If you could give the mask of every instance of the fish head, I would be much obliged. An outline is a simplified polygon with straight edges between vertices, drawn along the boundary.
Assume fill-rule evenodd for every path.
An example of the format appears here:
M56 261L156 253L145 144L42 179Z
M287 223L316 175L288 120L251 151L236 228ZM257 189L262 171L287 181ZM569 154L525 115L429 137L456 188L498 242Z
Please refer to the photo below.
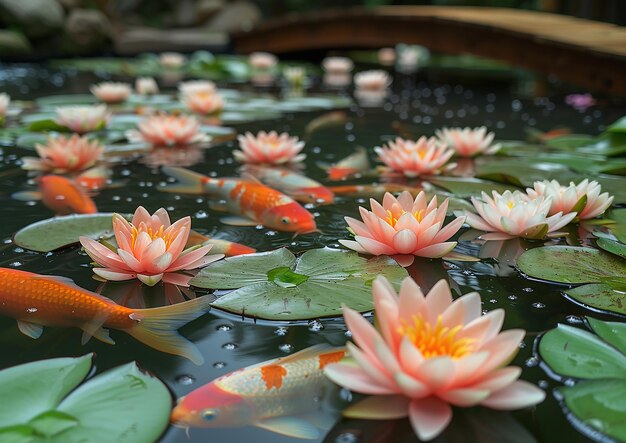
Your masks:
M304 187L299 189L297 193L300 198L299 200L303 201L305 200L310 203L327 204L333 203L334 198L334 194L331 190L324 186L314 186L312 187Z
M296 202L292 202L270 208L264 215L265 220L263 224L281 231L290 232L294 232L302 234L316 231L317 227L313 215Z
M170 420L173 425L181 427L194 427L211 428L244 426L253 423L252 409L242 396L223 390L214 382L193 391L180 399L171 414Z

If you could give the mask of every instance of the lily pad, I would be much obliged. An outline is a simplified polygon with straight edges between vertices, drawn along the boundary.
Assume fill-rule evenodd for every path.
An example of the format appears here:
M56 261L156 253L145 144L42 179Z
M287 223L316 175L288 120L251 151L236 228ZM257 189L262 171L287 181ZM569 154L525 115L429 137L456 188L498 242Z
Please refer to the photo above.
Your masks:
M610 322L604 322L587 316L587 319L594 332L606 342L618 349L622 354L626 355L626 323Z
M341 304L362 312L373 310L371 290L372 281L379 275L387 277L394 286L398 287L408 272L393 260L385 256L366 259L355 253L324 248L309 250L297 258L286 249L229 258L205 268L190 282L193 286L216 289L237 289L217 299L211 306L241 315L272 320L299 320L342 315Z
M96 214L79 214L55 217L37 222L27 226L16 233L14 239L17 245L24 248L40 252L49 252L78 242L79 236L87 236L94 239L108 238L113 236L112 223L113 213L98 213Z
M624 276L626 272L626 261L613 255L592 248L568 246L548 246L529 250L522 254L518 260L518 266L521 271L531 277L567 284L600 283L606 278L617 276Z
M0 394L4 400L0 410L0 439L4 441L27 442L67 442L90 441L146 442L155 441L167 426L172 403L169 391L159 380L142 372L132 363L113 369L93 378L76 388L87 375L91 367L92 354L78 358L60 358L30 363L0 371Z
M597 241L597 246L604 250L608 252L626 259L626 244L622 243L606 238L600 237Z
M611 231L622 243L626 243L626 207L621 209L615 209L610 212L609 218L615 221L614 225L610 226Z
M608 284L588 284L565 291L565 294L583 305L600 310L619 314L626 315L626 300L624 292L616 289Z
M439 177L430 179L428 181L437 186L445 189L451 192L456 196L462 198L466 198L472 196L479 196L483 191L489 194L494 190L501 193L507 190L513 191L519 188L511 184L505 184L472 178Z

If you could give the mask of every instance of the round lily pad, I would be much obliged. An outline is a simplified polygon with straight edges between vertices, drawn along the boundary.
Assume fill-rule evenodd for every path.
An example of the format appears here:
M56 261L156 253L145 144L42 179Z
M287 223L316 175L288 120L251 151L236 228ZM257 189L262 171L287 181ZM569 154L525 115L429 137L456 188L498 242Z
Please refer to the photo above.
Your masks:
M608 284L588 284L564 291L568 296L585 306L591 307L600 310L619 314L626 315L626 301L624 291L616 290Z
M286 249L280 249L272 252L233 257L215 263L204 269L190 282L193 286L215 289L237 289L217 299L211 306L241 315L272 320L299 320L342 315L342 304L361 312L370 311L373 307L371 283L379 275L384 275L397 288L408 272L387 256L366 259L353 252L325 248L309 250L297 258Z

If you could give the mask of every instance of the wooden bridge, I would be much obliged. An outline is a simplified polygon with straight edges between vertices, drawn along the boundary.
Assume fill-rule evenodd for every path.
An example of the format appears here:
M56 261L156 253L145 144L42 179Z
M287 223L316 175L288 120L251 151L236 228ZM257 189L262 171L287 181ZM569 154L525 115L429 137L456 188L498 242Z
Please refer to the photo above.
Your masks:
M626 96L626 28L610 24L547 13L501 8L416 6L392 6L375 8L352 8L331 10L314 13L287 15L267 22L252 31L233 36L234 51L244 53L261 50L279 54L336 49L377 48L394 45L400 42L423 45L434 51L451 54L467 53L491 58L547 74L554 74L563 80L596 91L602 91Z

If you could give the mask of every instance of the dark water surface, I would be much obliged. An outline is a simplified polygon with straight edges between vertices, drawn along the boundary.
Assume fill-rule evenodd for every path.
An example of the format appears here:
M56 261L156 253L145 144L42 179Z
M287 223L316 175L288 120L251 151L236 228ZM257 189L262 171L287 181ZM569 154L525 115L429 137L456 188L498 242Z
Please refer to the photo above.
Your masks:
M117 345L110 346L93 339L82 347L79 329L47 328L37 341L20 334L13 319L0 317L0 368L47 358L96 353L97 372L135 360L144 368L158 375L177 398L221 375L241 367L288 354L318 343L341 345L348 339L341 319L324 319L307 323L280 324L240 318L214 310L183 328L182 333L197 345L207 360L201 368L182 358L158 352L118 331L110 332ZM570 126L575 133L596 134L625 113L624 107L605 103L581 113L563 105L563 96L517 98L517 85L504 83L467 87L461 85L419 81L413 88L394 93L382 108L363 109L355 104L349 111L350 123L316 132L307 144L306 174L321 181L325 175L315 162L331 162L343 158L360 145L371 149L396 134L391 123L401 121L416 135L432 135L439 126L488 126L499 139L525 139L525 128L531 126L545 131L557 126ZM568 423L550 390L559 384L550 380L531 353L536 336L560 323L578 324L588 312L563 297L557 286L527 280L507 265L488 259L475 263L446 262L420 259L414 269L420 283L428 287L447 274L460 294L478 290L482 297L485 311L503 307L507 313L504 328L523 328L529 332L514 363L524 368L522 376L548 390L547 400L536 408L511 414L540 442L583 442L588 440ZM162 206L169 210L172 221L191 214L193 228L209 235L243 243L262 251L287 246L294 252L322 246L339 247L337 240L347 237L343 215L356 216L358 205L366 202L360 198L338 198L336 205L311 208L323 233L292 238L291 234L264 229L231 227L219 223L219 214L209 209L203 197L160 193L154 188L166 178L158 169L152 169L136 161L113 166L113 179L127 182L123 187L103 190L95 199L100 212L132 212L141 204L151 212ZM102 284L93 279L88 257L73 248L46 254L26 251L12 244L12 236L19 228L54 215L39 202L34 204L10 199L11 193L28 188L26 173L18 169L18 158L34 153L11 145L0 149L0 266L71 277L82 287L97 291ZM45 70L30 66L5 66L0 72L0 91L6 91L16 100L61 93L87 93L89 84L97 79L89 75ZM342 443L360 442L411 441L415 439L406 420L388 422L338 421L337 425L322 441ZM476 410L462 413L456 409L453 425L436 441L499 442L489 428L508 425L509 415ZM251 427L240 429L191 429L189 440L182 429L169 428L162 442L284 442L297 440ZM203 151L204 161L191 168L208 175L233 176L237 167L232 158L233 143L226 143ZM283 119L236 125L237 132L265 130L289 131L292 135L303 136L306 124L322 112L288 115ZM163 289L157 286L135 304L158 305L163 303ZM459 251L477 255L478 246L461 241ZM114 290L123 295L131 285L116 284ZM515 441L535 441L520 434Z

